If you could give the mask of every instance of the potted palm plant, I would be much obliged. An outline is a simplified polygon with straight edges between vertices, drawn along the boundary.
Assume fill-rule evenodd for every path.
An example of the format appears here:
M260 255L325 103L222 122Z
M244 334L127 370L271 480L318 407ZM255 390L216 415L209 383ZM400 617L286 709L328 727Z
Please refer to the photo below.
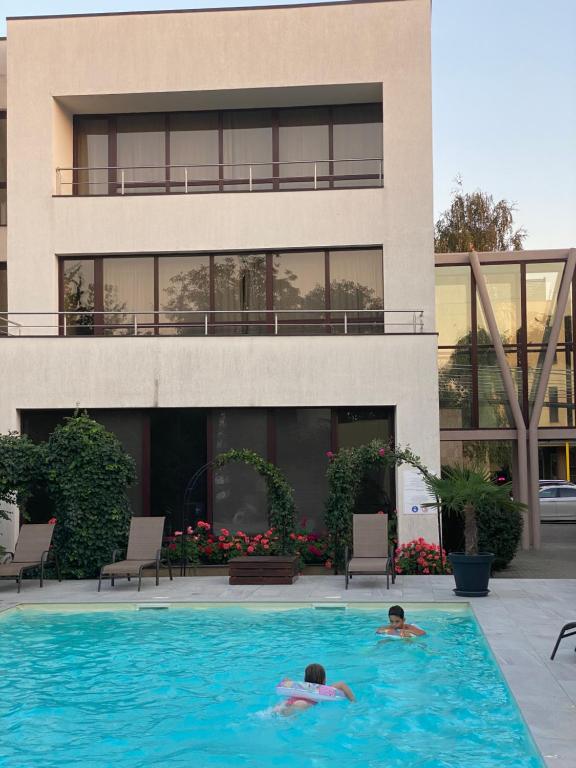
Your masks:
M425 479L428 489L438 501L430 506L439 505L447 510L464 515L465 552L451 552L448 556L451 563L456 584L455 595L473 597L487 596L489 592L488 586L494 554L490 552L479 552L476 510L484 504L490 504L505 510L523 510L525 505L511 499L511 482L496 486L490 479L490 473L486 470L455 466L445 469L441 477L430 475Z

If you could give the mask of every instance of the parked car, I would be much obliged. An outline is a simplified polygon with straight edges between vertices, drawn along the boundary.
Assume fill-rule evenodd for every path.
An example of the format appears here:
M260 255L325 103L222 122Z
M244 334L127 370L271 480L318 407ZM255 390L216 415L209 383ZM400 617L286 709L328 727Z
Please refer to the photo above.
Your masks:
M539 479L539 486L542 487L554 485L561 485L570 484L570 482L566 480L552 479Z
M553 484L541 486L539 491L541 520L554 522L567 521L576 521L576 484L564 482L557 482Z

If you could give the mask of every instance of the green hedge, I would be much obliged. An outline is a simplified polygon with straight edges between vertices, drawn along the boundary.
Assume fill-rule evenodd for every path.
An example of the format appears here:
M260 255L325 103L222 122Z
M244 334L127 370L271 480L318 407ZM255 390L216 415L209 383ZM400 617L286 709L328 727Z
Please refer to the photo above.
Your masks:
M101 565L110 562L112 551L126 546L131 514L126 491L135 480L135 467L133 459L126 454L118 439L101 425L84 414L67 419L52 432L46 447L47 478L50 495L55 502L57 523L54 535L54 545L60 559L62 574L65 578L91 578L97 575Z
M519 547L522 533L522 514L518 511L506 511L493 507L480 507L477 511L477 517L479 533L479 550L493 552L496 556L493 565L493 571L504 570L513 559ZM455 513L449 513L444 510L442 515L443 525L443 542L446 552L464 551L464 522L463 517Z

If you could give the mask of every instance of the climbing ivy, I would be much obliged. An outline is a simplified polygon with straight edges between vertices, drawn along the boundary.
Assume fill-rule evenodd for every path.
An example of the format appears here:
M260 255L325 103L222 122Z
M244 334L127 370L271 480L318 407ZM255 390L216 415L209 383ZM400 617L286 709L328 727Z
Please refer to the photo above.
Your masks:
M380 465L387 468L408 464L420 471L425 478L430 477L430 472L423 464L420 458L408 448L399 448L380 440L374 440L369 443L355 448L342 449L336 453L328 452L329 463L327 474L329 488L325 506L324 518L336 567L343 565L345 547L352 545L352 517L355 503L367 470L374 465Z
M295 509L293 497L293 491L278 468L264 459L256 453L246 449L238 450L231 450L216 457L214 466L219 467L231 462L237 462L251 466L262 476L266 483L268 495L268 508L269 524L278 537L278 544L279 554L284 555L293 554L294 544L289 535L295 531Z
M23 516L26 517L26 505L38 484L42 481L44 473L43 460L43 449L31 441L26 435L22 435L16 432L11 432L0 435L0 504L17 504ZM9 513L0 508L0 519L9 519Z
M54 545L59 557L63 575L68 578L90 578L96 576L101 565L109 562L114 549L120 549L126 545L131 514L126 490L136 479L134 461L124 450L117 437L84 413L68 419L52 433L46 446L48 491L55 503L57 522L54 535Z

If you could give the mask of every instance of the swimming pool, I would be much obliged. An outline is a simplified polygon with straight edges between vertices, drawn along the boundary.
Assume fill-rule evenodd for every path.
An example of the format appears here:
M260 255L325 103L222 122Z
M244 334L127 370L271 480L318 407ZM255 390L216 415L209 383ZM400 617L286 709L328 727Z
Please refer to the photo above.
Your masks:
M418 609L407 606L408 616L431 634L416 641L380 640L373 631L384 620L387 606L350 606L346 609L321 610L308 606L195 606L140 611L131 606L106 609L17 609L0 615L0 765L12 768L80 768L223 767L361 768L540 768L544 765L471 612L467 608ZM357 703L325 703L291 718L280 718L270 711L277 702L273 687L285 674L299 680L310 661L325 665L329 681L346 680L357 694Z

